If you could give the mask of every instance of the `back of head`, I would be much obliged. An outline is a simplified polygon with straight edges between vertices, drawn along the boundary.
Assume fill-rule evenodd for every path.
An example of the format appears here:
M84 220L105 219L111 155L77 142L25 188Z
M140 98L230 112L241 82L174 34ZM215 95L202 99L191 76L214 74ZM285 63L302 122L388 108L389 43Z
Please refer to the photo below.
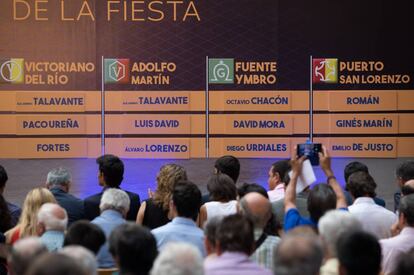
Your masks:
M79 245L84 247L90 250L96 255L98 252L101 246L105 243L106 239L105 235L102 229L98 226L90 222L85 220L80 220L82 221L77 221L70 225L65 236L64 242L63 246L75 245Z
M405 195L413 194L414 192L414 180L409 180L402 186L401 191L402 195L407 196Z
M403 196L400 202L399 209L399 213L403 215L405 219L408 226L414 227L414 194L409 194L411 195Z
M85 274L91 275L95 275L97 272L97 261L95 255L89 250L81 246L77 245L70 245L72 246L67 246L63 248L59 251L59 253L67 256L75 260L80 266L83 270Z
M268 195L266 189L260 185L255 183L244 183L238 188L237 189L237 193L240 199L242 198L247 194L252 192L256 192L259 193L267 198L268 198Z
M187 181L181 181L176 184L173 191L172 195L172 199L175 207L177 211L178 216L192 219L195 221L197 218L201 204L201 193L198 187L194 183Z
M364 172L368 173L368 167L364 164L360 162L356 161L355 161L347 164L344 170L344 176L345 182L348 182L348 179L350 175L356 172Z
M46 183L48 188L59 187L65 187L69 185L71 181L71 175L69 171L65 168L60 167L52 170L48 173Z
M402 180L404 182L405 182L411 179L414 179L414 161L412 160L409 160L405 161L398 166L396 170L396 176Z
M0 166L0 189L4 188L8 179L8 177L7 173L5 169L1 164Z
M57 204L51 203L44 203L40 208L37 214L37 219L39 224L43 225L46 231L51 230L59 231L63 232L66 230L68 219L68 217L65 209L64 209Z
M80 264L70 257L62 254L54 253L47 253L36 259L29 269L26 275L49 275L53 274L66 275L90 275L85 273Z
M186 170L182 166L175 164L166 164L161 167L159 172L157 176L157 188L153 198L155 203L162 206L164 210L168 210L170 199L171 201L171 195L175 184L180 181L187 181L187 175Z
M319 233L323 240L329 252L332 257L336 257L336 245L338 240L340 236L347 232L355 231L359 231L363 229L361 224L352 214L347 211L337 210L330 210L319 220L318 227Z
M358 275L362 274L367 275L378 275L381 268L381 248L377 239L372 235L366 232L360 231L352 231L344 234L340 237L337 243L337 256L340 263L340 268L344 270L346 275Z
M212 254L210 253L215 253L215 250L217 238L216 239L217 230L220 224L223 217L221 216L214 216L206 221L204 225L204 232L205 238L208 243L208 248L206 244L206 247L207 253Z
M97 157L96 163L98 164L100 173L102 173L103 176L105 181L105 185L109 187L115 188L119 187L123 179L124 169L124 165L122 161L116 156L108 154L109 155L104 155L98 158Z
M216 237L221 253L228 252L235 252L244 253L248 255L252 254L254 243L254 226L252 222L246 217L240 214L233 214L235 215L230 215L223 218L220 225L217 227Z
M125 223L115 228L112 232L109 238L109 250L118 263L122 274L148 274L148 273L152 267L154 261L157 256L157 247L155 239L148 228L132 223Z
M291 170L290 160L279 160L281 161L274 162L272 165L272 172L274 176L277 172L279 175L279 177L281 181L284 181L288 172Z
M408 252L401 255L400 256L395 270L393 273L393 275L410 275L414 274L414 249L413 249Z
M100 207L101 212L102 212L109 209L117 211L121 213L125 216L128 211L129 211L130 203L130 199L128 195L125 191L119 189L113 188L107 188L101 198Z
M271 206L270 202L267 198L260 194L255 192L252 192L243 197L240 201L240 207L241 213L251 220L254 224L255 228L262 229L266 226L268 222L271 217Z
M323 258L323 251L319 239L315 236L311 235L291 234L289 233L284 236L278 245L275 252L274 263L275 269L273 274L282 275L301 275L305 274L310 275L318 275Z
M199 250L192 245L185 243L168 243L163 249L155 260L153 268L150 274L153 275L166 275L164 274L173 275L204 275L203 264L203 260Z
M310 191L307 202L308 209L311 218L314 222L318 223L319 219L329 210L336 208L336 195L331 186L324 184L318 184Z
M233 156L227 155L219 158L215 161L215 165L214 166L217 170L218 173L222 173L227 175L231 177L235 183L237 182L240 172L240 164L239 160L235 157Z
M29 267L37 257L44 253L46 253L49 251L47 249L40 239L36 237L29 237L17 241L12 248L11 253L9 259L9 268L11 269L11 273L15 275L24 275Z
M214 201L222 201L226 202L232 200L236 200L237 196L237 190L233 180L227 175L225 174L217 174L211 176L208 181L207 186L210 195L210 199Z
M375 190L377 186L374 180L370 174L369 173L360 171L361 172L356 172L350 175L350 176L347 182L346 186L349 191L354 198L365 197L372 197L372 198L376 196L375 191Z

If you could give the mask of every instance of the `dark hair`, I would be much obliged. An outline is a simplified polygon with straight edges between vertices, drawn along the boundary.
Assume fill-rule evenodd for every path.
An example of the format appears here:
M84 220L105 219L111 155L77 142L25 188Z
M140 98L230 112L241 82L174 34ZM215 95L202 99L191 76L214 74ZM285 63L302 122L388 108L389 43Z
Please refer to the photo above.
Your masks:
M2 195L0 193L0 232L5 232L11 228L12 228L12 220L10 212L6 201Z
M291 170L290 160L279 160L281 161L274 162L272 165L272 172L274 176L277 172L282 182L286 177L287 173Z
M210 177L207 184L207 190L209 191L210 197L212 201L226 201L235 200L237 197L237 192L236 187L233 180L228 176L225 174L217 174Z
M370 174L369 173L360 171L361 172L356 172L350 175L346 185L347 188L354 198L357 198L367 196L372 197L372 198L376 196L375 191L375 190L377 186L374 180Z
M156 241L150 230L143 226L129 222L120 225L113 230L109 238L109 250L111 254L119 259L119 265L121 274L148 274L152 267L154 261L158 254Z
M401 199L399 207L399 213L404 215L408 225L410 226L414 226L414 194L409 194L411 195L403 196Z
M96 162L99 166L99 170L103 175L105 182L106 186L113 188L115 188L119 187L123 179L124 169L124 165L122 161L116 156L107 154L109 155L104 155L98 158L97 158Z
M217 170L220 174L221 173L225 174L229 176L233 179L234 183L236 183L238 179L240 171L240 164L239 160L235 157L233 156L227 155L219 158L215 161L215 165L214 166Z
M316 223L318 223L319 219L329 210L336 208L336 195L332 187L326 184L319 184L315 186L311 190L308 197L307 203L307 207L310 214L311 219Z
M260 185L255 183L243 183L243 185L238 188L237 187L237 192L240 199L246 195L247 194L252 192L256 192L268 198L268 195L266 189Z
M104 233L100 227L90 222L85 220L80 220L82 221L77 221L70 225L65 236L63 246L74 245L79 245L84 247L90 250L96 255L101 247L106 241L106 237Z
M5 186L8 179L8 177L7 173L5 169L1 164L0 167L0 188L3 188Z
M172 195L172 199L177 211L178 216L189 218L196 220L201 206L201 193L198 187L193 183L189 181L179 181L174 187Z
M221 224L217 227L216 235L217 241L220 247L221 251L237 252L241 252L249 255L252 253L254 244L254 227L252 222L247 218L240 214L233 214L223 218Z
M346 275L358 275L362 274L367 275L375 275L379 274L381 267L381 248L379 242L372 234L361 231L352 231L341 235L337 243L337 253L339 262L346 270Z
M56 253L46 253L35 260L31 266L26 274L29 275L48 275L52 274L69 275L87 275L80 265L72 258L68 256L62 254Z
M368 167L364 164L360 162L356 161L355 161L347 164L344 169L344 176L345 182L348 182L348 179L350 175L356 172L360 172L360 171L364 172L369 173Z
M401 192L404 196L409 195L414 193L414 187L413 187L409 185L403 185L401 189Z
M396 275L409 275L414 273L414 249L412 249L406 253L402 253L399 257L396 268L393 274Z
M406 161L405 161L398 166L396 170L396 176L401 178L404 182L414 178L414 161L410 160Z

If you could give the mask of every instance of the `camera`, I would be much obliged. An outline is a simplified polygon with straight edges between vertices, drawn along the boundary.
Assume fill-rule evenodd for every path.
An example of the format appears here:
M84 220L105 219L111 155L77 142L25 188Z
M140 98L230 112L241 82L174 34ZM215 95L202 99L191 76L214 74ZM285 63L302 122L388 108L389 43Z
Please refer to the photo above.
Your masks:
M315 166L319 165L319 152L322 152L322 144L320 143L307 143L303 144L298 144L297 147L297 155L298 157L305 156L310 160L311 165Z

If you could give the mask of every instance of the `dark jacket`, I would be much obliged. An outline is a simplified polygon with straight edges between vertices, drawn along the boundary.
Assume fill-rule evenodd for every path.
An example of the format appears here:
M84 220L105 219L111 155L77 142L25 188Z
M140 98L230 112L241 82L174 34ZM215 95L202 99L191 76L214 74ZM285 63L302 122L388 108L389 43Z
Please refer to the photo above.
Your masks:
M57 188L51 188L50 190L51 192L54 196L60 206L65 209L68 215L68 226L74 222L83 219L85 219L84 209L84 205L82 200L56 187Z

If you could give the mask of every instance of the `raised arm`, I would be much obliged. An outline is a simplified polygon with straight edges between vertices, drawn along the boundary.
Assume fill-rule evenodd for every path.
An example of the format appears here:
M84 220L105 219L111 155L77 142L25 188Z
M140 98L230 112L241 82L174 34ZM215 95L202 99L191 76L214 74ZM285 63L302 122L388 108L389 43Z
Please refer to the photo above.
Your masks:
M298 178L301 173L303 161L304 161L306 157L304 156L298 159L296 153L296 146L291 160L292 174L289 183L286 188L285 193L284 201L285 207L285 212L286 214L289 210L293 208L297 208L296 203L296 187Z

